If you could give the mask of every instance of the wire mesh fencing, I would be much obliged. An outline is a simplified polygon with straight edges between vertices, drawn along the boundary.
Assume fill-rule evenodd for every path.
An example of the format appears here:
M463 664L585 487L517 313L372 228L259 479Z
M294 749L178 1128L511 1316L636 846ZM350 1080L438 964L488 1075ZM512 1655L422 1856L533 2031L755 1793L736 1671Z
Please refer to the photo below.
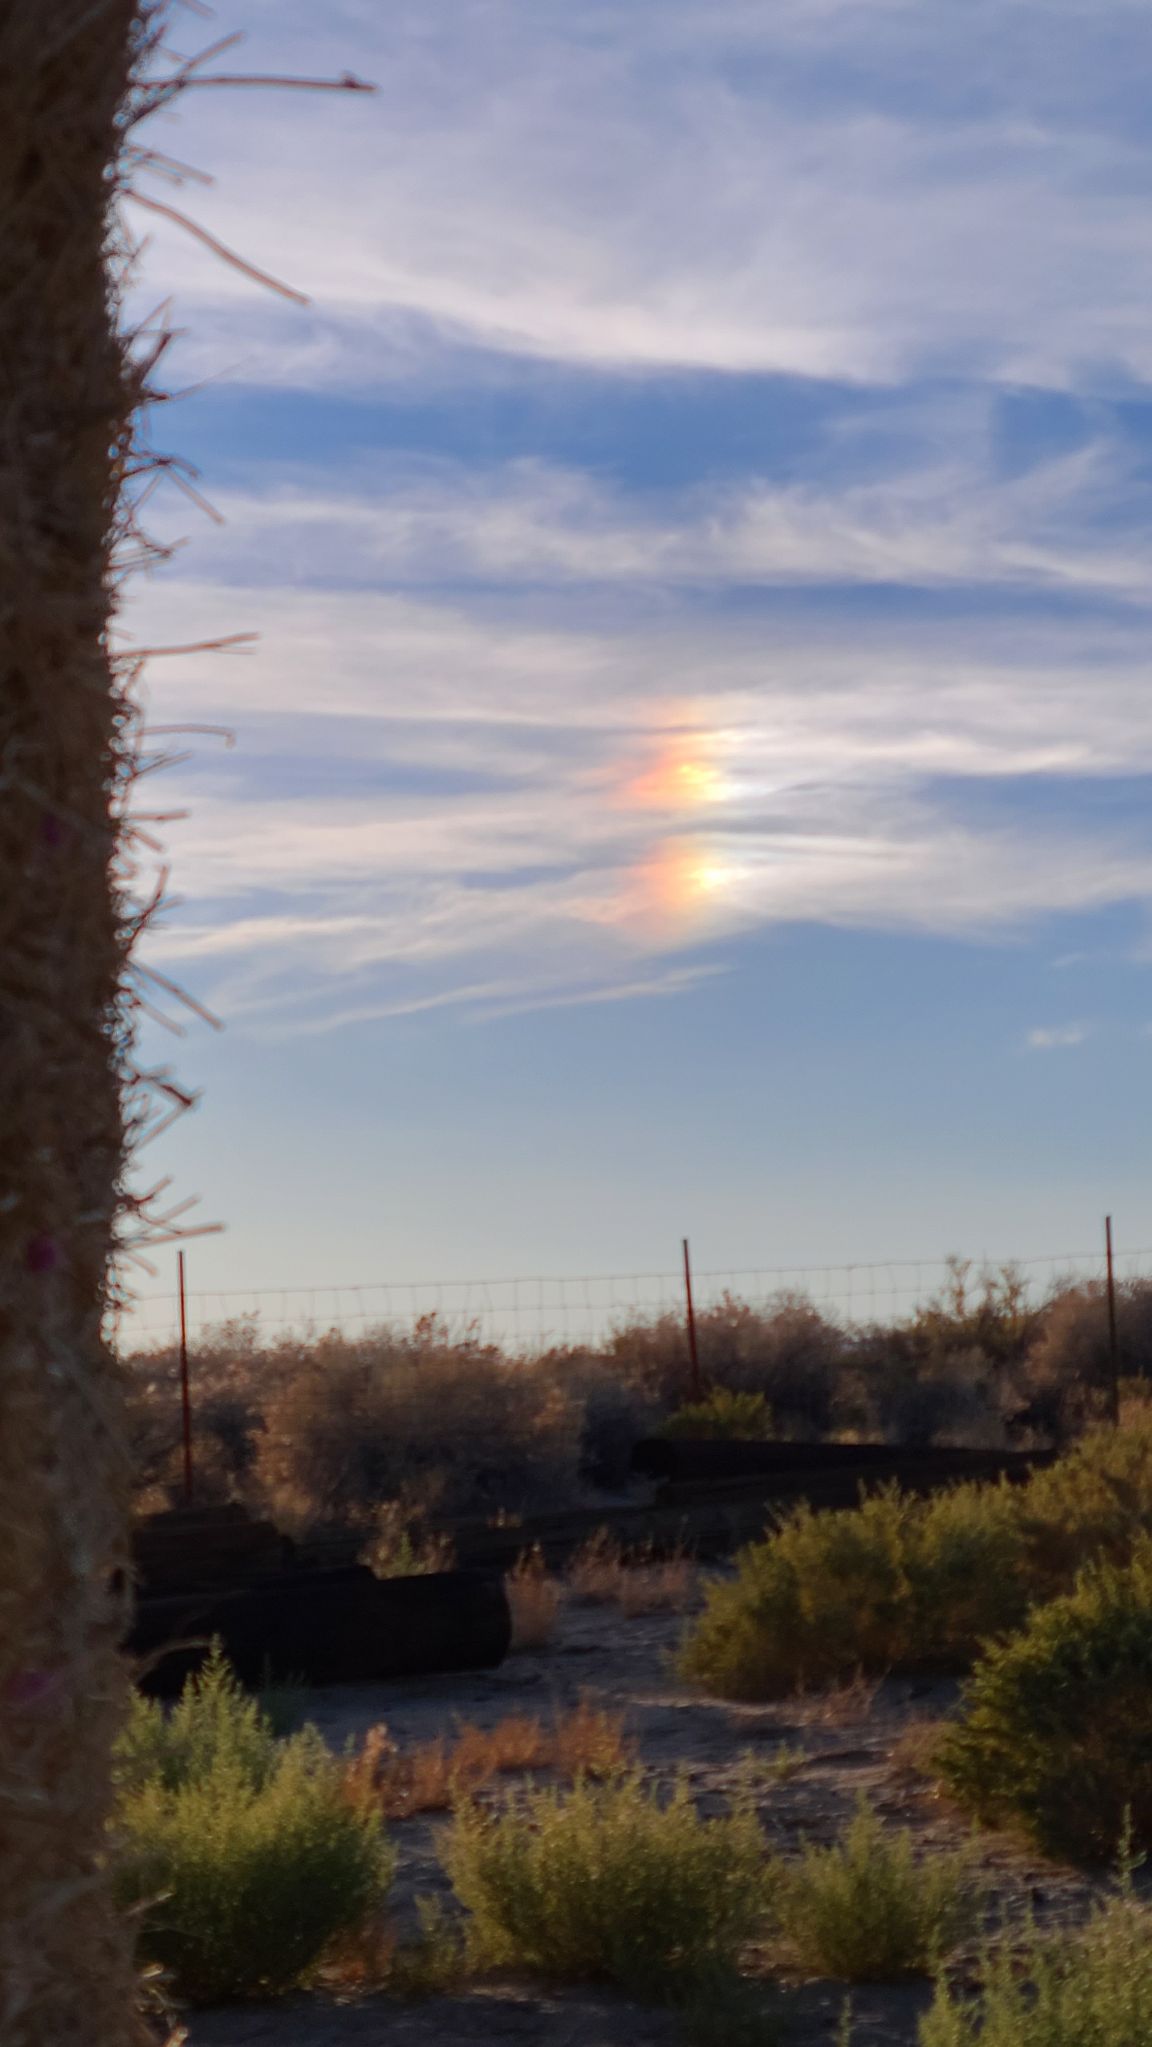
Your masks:
M189 1342L194 1343L229 1323L252 1321L259 1341L334 1331L352 1337L383 1326L406 1330L431 1317L451 1337L469 1336L512 1352L604 1343L616 1327L684 1311L684 1277L677 1265L666 1270L587 1275L560 1274L481 1279L378 1280L349 1284L188 1291L186 1305ZM1104 1282L1104 1247L1016 1259L908 1259L829 1265L697 1269L692 1274L697 1314L705 1314L729 1296L760 1311L786 1296L802 1298L830 1319L851 1327L901 1322L948 1289L961 1267L970 1289L979 1289L983 1276L1009 1269L1018 1276L1027 1303L1036 1304L1063 1287ZM178 1327L179 1303L176 1290L141 1293L120 1326L119 1345L126 1352L156 1348L172 1340ZM1116 1249L1115 1274L1118 1284L1152 1276L1152 1249Z

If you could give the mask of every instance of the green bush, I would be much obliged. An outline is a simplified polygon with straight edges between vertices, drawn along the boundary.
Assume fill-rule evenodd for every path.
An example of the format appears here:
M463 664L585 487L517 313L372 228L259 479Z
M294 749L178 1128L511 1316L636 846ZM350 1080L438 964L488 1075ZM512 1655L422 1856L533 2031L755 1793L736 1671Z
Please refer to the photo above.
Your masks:
M987 1639L1021 1626L1031 1605L1068 1592L1080 1568L1097 1557L1123 1563L1152 1531L1152 1414L1139 1410L1124 1429L1095 1428L1074 1450L1021 1486L961 1484L923 1500L884 1487L855 1507L819 1515L802 1506L768 1540L740 1554L735 1579L716 1583L682 1649L682 1673L725 1697L773 1698L801 1684L836 1681L857 1670L964 1669Z
M801 1295L786 1293L757 1308L726 1292L719 1300L696 1311L696 1328L701 1369L709 1385L762 1393L788 1433L817 1438L832 1422L838 1384L849 1348L845 1334ZM613 1376L670 1409L682 1399L689 1369L683 1315L673 1310L651 1319L639 1318L617 1325L602 1350L604 1365Z
M1106 1285L1101 1280L1062 1289L1044 1308L1039 1335L1028 1359L1029 1388L1037 1405L1061 1433L1106 1408L1113 1369ZM1119 1356L1125 1373L1144 1380L1152 1371L1152 1285L1146 1278L1120 1282L1116 1289L1116 1319Z
M1032 1934L1024 1953L1018 1945L986 1957L979 1994L972 1996L941 1980L932 2007L919 2024L918 2047L1147 2047L1152 2009L1152 1917L1125 1895L1105 1906L1078 1936Z
M174 1793L202 1780L219 1767L235 1771L255 1790L261 1790L276 1767L282 1753L272 1717L261 1702L242 1691L216 1641L202 1670L186 1683L179 1701L168 1710L158 1701L134 1695L129 1722L117 1745L117 1774L125 1792L153 1786Z
M1120 1564L1127 1560L1141 1537L1152 1533L1152 1412L1136 1410L1123 1428L1104 1426L1092 1428L1073 1449L1046 1469L1035 1472L1019 1498L1029 1584L1035 1597L1050 1597L1070 1589L1080 1568L1097 1556Z
M773 1890L773 1913L793 1958L804 1969L853 1981L887 1981L930 1972L940 1959L977 1928L985 1899L975 1883L971 1850L940 1852L918 1861L908 1831L888 1832L866 1802L861 1802L841 1841L829 1848L806 1844L796 1862L777 1862Z
M701 1401L681 1405L662 1425L660 1433L666 1437L696 1439L766 1440L773 1434L773 1418L766 1397L761 1393L716 1387Z
M682 1673L722 1696L747 1699L778 1697L800 1685L836 1681L861 1668L872 1671L917 1667L963 1668L985 1636L1020 1622L1028 1600L1021 1574L1017 1508L1007 1486L960 1485L925 1501L885 1487L852 1509L818 1514L803 1505L766 1541L740 1553L735 1578L711 1585L703 1613L686 1636L681 1655Z
M305 1979L333 1938L359 1924L382 1901L393 1871L377 1814L349 1800L341 1766L311 1727L280 1743L254 1701L245 1698L218 1652L169 1716L156 1704L138 1701L120 1753L121 1792L117 1820L117 1882L122 1902L142 1909L140 1952L169 1972L175 1995L199 2005L281 1992Z
M750 1811L708 1821L698 1816L683 1782L664 1804L635 1774L600 1786L581 1780L571 1791L535 1790L493 1814L471 1804L457 1811L445 1853L445 1867L467 1912L470 1958L481 1968L513 1966L554 1979L607 1981L639 1994L677 2002L701 1982L730 1977L742 1946L755 1933L764 1913L766 1864L759 1829Z
M1085 1570L1073 1592L1034 1609L1020 1634L990 1648L965 1687L961 1719L942 1737L936 1761L944 1783L977 1817L993 1824L1018 1824L1046 1850L1089 1861L1111 1858L1126 1826L1139 1849L1152 1844L1152 1544L1145 1543L1130 1566L1096 1564Z

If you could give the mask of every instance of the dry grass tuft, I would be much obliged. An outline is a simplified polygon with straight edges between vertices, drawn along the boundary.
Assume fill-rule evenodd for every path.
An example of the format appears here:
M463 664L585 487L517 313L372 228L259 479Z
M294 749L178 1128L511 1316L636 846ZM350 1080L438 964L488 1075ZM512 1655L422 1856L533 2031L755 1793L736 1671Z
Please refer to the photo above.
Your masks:
M938 1777L937 1754L943 1737L950 1723L944 1719L923 1717L910 1721L900 1734L890 1754L889 1765L892 1774L899 1780L926 1783Z
M467 1973L463 1942L457 1926L451 1922L436 1899L418 1898L416 1902L419 1922L417 1933L402 1937L390 1915L379 1912L328 1950L317 1979L327 1989L357 1995L383 1990L410 2000L450 1994L463 1986Z
M607 1528L597 1531L570 1560L567 1577L570 1594L577 1603L615 1605L629 1618L660 1611L684 1611L693 1603L697 1578L692 1561L683 1551L660 1557L651 1549L628 1553Z
M512 1651L546 1647L554 1637L562 1600L561 1587L548 1572L539 1545L521 1555L513 1569L505 1578L505 1588L512 1616Z
M694 1564L686 1554L678 1553L664 1558L653 1558L627 1568L619 1591L619 1604L622 1612L629 1617L658 1612L685 1612L694 1602L697 1582Z
M607 1778L628 1765L631 1760L631 1745L624 1736L622 1716L594 1706L584 1698L576 1707L557 1718L551 1731L553 1743L551 1767L562 1776L573 1778L584 1775Z
M606 1527L592 1535L570 1559L567 1570L567 1582L571 1597L580 1604L612 1604L618 1600L621 1582L626 1570L622 1546Z
M382 1723L369 1730L362 1751L349 1763L345 1781L350 1797L378 1799L386 1816L400 1820L422 1813L448 1811L473 1797L497 1776L545 1771L566 1779L609 1777L627 1767L631 1756L621 1717L583 1701L548 1724L537 1716L513 1713L488 1729L462 1722L451 1741L443 1736L401 1752Z
M803 1698L806 1708L805 1718L813 1724L834 1727L854 1725L869 1718L875 1705L881 1681L858 1671L853 1677Z
M452 1569L455 1562L455 1546L449 1534L427 1530L419 1513L406 1510L404 1502L393 1499L377 1509L374 1518L374 1531L362 1554L363 1560L379 1578L434 1574Z

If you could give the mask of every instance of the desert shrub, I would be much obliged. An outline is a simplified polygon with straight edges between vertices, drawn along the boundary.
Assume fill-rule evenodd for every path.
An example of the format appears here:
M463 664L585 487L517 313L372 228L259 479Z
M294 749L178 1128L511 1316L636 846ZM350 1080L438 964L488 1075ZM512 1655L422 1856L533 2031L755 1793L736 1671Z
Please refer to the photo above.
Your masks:
M251 1475L262 1411L273 1377L259 1343L257 1318L246 1315L204 1329L194 1347L191 1360L195 1386L195 1440L197 1495L201 1504L235 1498L243 1492ZM138 1485L151 1495L150 1504L156 1508L178 1504L182 1482L182 1427L178 1347L172 1343L128 1356L124 1382L129 1435Z
M1027 1554L1027 1570L1034 1595L1042 1597L1069 1590L1080 1567L1096 1556L1120 1563L1131 1557L1135 1545L1152 1531L1152 1411L1137 1406L1123 1429L1096 1426L1052 1465L1035 1473L1019 1497Z
M1028 1305L1023 1278L1012 1266L982 1271L974 1280L970 1262L951 1258L947 1280L938 1294L901 1323L862 1329L853 1337L840 1394L841 1417L859 1430L914 1447L956 1440L996 1447L1004 1442L1007 1418L1020 1406L1027 1382L1028 1360L1041 1320L1040 1311Z
M469 1918L467 1931L471 1959L480 1967L518 1967L551 1979L609 1981L638 1994L669 2000L689 1992L693 1984L735 1968L740 1951L762 1921L766 1893L764 1855L757 1822L749 1812L707 1821L698 1815L683 1782L665 1804L634 1775L598 1787L582 1779L567 1793L539 1790L496 1812L469 1805L457 1813L445 1852L445 1866Z
M867 1381L867 1396L861 1405L868 1435L911 1448L960 1443L989 1448L1003 1448L1008 1439L1005 1409L1015 1410L1017 1395L982 1351L975 1348L928 1355L902 1351L885 1331L874 1331L860 1339L857 1357Z
M543 1352L537 1369L559 1387L566 1398L576 1403L580 1414L579 1470L582 1480L593 1489L618 1492L629 1487L633 1477L631 1459L634 1444L657 1427L667 1404L641 1384L623 1375L612 1359L585 1347L557 1347Z
M1053 1426L1065 1431L1100 1413L1112 1377L1106 1289L1101 1281L1083 1285L1064 1288L1047 1304L1029 1360L1033 1401L1044 1408ZM1121 1283L1116 1290L1117 1343L1122 1373L1131 1377L1152 1377L1152 1281L1137 1280Z
M1034 1609L1021 1633L989 1648L965 1687L962 1716L943 1738L936 1755L939 1772L955 1796L982 1820L1019 1825L1046 1850L1088 1862L1113 1856L1126 1826L1139 1849L1152 1845L1152 1734L1148 1707L1152 1689L1152 1545L1145 1544L1127 1567L1098 1562L1086 1569L1072 1592Z
M948 1276L939 1293L923 1306L902 1327L911 1346L926 1358L976 1351L999 1366L1019 1364L1026 1358L1041 1324L1043 1311L1028 1304L1026 1282L1017 1268L1010 1263L997 1268L982 1267L973 1284L971 1261L951 1257L947 1262Z
M172 1708L138 1694L134 1695L129 1720L117 1743L116 1766L119 1783L128 1794L153 1784L166 1792L177 1792L199 1782L221 1767L239 1775L253 1790L262 1790L283 1755L272 1719L259 1699L250 1696L239 1686L217 1640L200 1672L188 1680Z
M273 1515L287 1525L328 1520L364 1523L381 1502L399 1497L447 1512L526 1507L575 1494L579 1448L579 1408L547 1374L467 1335L454 1337L434 1318L423 1318L410 1333L382 1328L354 1341L334 1334L298 1346L266 1411L255 1475Z
M1007 1486L959 1485L925 1500L903 1494L884 1487L854 1508L819 1514L801 1505L768 1540L739 1553L735 1577L709 1586L704 1611L681 1646L682 1673L723 1696L751 1699L779 1696L799 1686L832 1682L860 1669L957 1668L969 1661L984 1637L1021 1620L1028 1596L1020 1568L1019 1513Z
M710 1385L763 1394L783 1432L817 1437L828 1427L833 1411L838 1376L846 1350L845 1334L803 1297L784 1294L760 1310L726 1293L719 1302L696 1313L697 1336L701 1368ZM623 1382L636 1386L667 1411L681 1403L689 1385L689 1358L682 1316L671 1313L618 1325L603 1350L606 1362Z
M1100 1908L1082 1931L1040 1935L1033 1929L1026 1941L985 1955L978 1994L941 1978L932 2007L919 2024L918 2047L1146 2047L1152 2003L1152 1915L1124 1894Z
M381 1903L393 1868L375 1811L348 1798L342 1769L313 1728L306 1728L281 1744L217 1655L168 1717L156 1705L139 1702L120 1753L121 1785L115 1848L118 1890L124 1902L141 1910L140 1952L169 1972L175 1994L195 2004L280 1993L306 1978L334 1937L357 1926Z
M771 1697L802 1684L825 1684L858 1669L964 1668L987 1639L1021 1624L1031 1603L1068 1591L1082 1565L1099 1556L1122 1562L1152 1529L1152 1411L1138 1409L1125 1429L1095 1429L1073 1450L1021 1486L967 1484L921 1500L884 1488L855 1508L817 1515L801 1507L765 1542L740 1553L736 1577L710 1587L703 1615L683 1646L684 1673L728 1697Z
M975 1882L971 1850L940 1851L918 1858L908 1831L888 1832L868 1804L861 1802L841 1841L829 1847L806 1843L795 1861L778 1860L774 1869L773 1914L793 1960L805 1970L855 1981L887 1981L926 1973L979 1926L984 1900Z
M669 1437L715 1439L766 1440L773 1434L773 1418L765 1396L761 1393L718 1387L698 1402L684 1404L665 1420L660 1433Z

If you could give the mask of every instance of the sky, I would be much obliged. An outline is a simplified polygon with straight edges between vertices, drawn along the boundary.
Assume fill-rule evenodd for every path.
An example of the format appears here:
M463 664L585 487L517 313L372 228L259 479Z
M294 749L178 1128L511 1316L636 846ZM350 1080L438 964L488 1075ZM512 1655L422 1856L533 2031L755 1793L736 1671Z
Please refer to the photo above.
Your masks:
M151 723L221 728L166 742L189 756L141 789L164 812L175 902L143 954L222 1020L144 1043L203 1098L148 1159L225 1231L188 1246L194 1292L674 1270L683 1234L704 1271L1056 1255L1095 1247L1107 1209L1127 1250L1152 1245L1148 1101L1152 1048L1152 582L1152 14L1134 0L482 0L237 0L215 23L181 12L172 35L183 54L236 29L246 40L211 69L371 79L375 95L193 90L141 138L215 181L141 185L309 301L268 292L163 216L128 207L140 251L128 317L165 305L177 333L163 367L180 400L150 413L154 445L191 463L214 518L169 484L147 506L170 560L127 592L121 644L165 647L252 633L242 646L153 658L146 683ZM142 1292L171 1292L170 1253Z

